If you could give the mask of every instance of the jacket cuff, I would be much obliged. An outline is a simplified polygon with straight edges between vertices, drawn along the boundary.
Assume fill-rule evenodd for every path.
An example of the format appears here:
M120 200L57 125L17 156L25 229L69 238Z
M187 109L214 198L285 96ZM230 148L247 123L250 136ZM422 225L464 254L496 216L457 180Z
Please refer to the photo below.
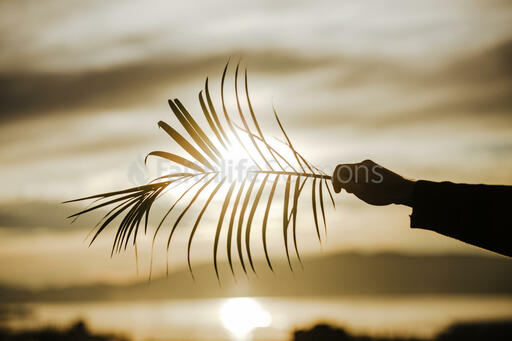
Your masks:
M417 228L428 229L436 231L439 227L458 223L456 222L457 212L457 204L449 197L451 187L456 185L450 182L434 182L421 180L416 182L413 193L412 204L413 211L411 215L411 228Z

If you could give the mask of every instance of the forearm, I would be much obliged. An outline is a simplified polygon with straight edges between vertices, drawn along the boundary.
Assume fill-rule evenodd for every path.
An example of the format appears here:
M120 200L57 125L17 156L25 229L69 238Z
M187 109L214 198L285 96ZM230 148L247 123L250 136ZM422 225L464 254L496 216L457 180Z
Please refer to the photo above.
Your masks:
M498 186L478 185L456 184L448 182L439 183L427 181L416 181L411 202L413 210L411 217L411 227L428 229L453 238L506 255L512 256L512 249L507 235L512 225L511 220L506 217L509 208L505 206L512 196L512 188L508 186Z

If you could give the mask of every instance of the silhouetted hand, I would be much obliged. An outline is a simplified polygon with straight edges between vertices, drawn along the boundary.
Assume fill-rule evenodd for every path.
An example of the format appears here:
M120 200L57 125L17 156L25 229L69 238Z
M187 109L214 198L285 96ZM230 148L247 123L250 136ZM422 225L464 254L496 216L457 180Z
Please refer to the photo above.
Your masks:
M376 205L401 204L411 206L412 196L415 182L407 179L381 166L370 160L366 160L356 164L339 164L334 171L332 180L335 192L338 193L344 188L348 193L352 193L362 200L369 204Z

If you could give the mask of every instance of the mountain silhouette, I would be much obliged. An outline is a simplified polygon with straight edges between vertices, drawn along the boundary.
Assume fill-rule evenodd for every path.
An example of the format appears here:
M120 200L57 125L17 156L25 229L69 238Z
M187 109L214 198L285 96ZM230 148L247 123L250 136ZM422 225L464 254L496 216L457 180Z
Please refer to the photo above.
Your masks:
M195 267L196 281L192 280L186 268L170 273L168 277L152 279L149 283L147 278L131 283L121 285L99 284L54 288L31 289L0 286L0 302L32 302L114 300L148 300L245 296L331 296L354 295L395 295L512 294L512 262L504 257L488 257L465 255L407 255L390 253L367 255L351 253L344 253L304 259L304 270L297 269L293 274L288 270L286 262L276 262L275 273L270 272L266 267L263 260L255 262L258 277L252 274L246 276L240 273L235 282L226 264L220 264L221 272L220 286L210 263Z

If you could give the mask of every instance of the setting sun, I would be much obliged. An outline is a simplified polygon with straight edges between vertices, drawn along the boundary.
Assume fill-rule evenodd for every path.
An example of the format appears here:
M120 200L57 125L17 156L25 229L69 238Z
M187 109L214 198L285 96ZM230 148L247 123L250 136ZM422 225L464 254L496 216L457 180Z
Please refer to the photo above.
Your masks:
M220 311L220 316L224 327L230 331L235 336L236 340L246 340L250 334L255 328L262 327L268 327L271 322L271 317L269 313L261 308L261 307L254 299L248 298L234 298L226 300Z

